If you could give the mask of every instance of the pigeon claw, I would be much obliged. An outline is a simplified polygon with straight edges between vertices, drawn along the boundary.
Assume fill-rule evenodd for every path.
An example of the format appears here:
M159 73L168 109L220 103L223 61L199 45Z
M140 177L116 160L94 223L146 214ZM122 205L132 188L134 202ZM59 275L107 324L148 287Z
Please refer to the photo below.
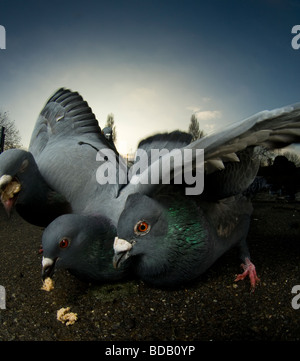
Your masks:
M249 260L251 259L247 258L245 260L245 264L241 264L241 266L244 270L244 272L236 277L235 281L244 280L248 275L250 279L251 288L251 292L254 292L257 282L261 281L260 280L257 275L256 270L254 264Z

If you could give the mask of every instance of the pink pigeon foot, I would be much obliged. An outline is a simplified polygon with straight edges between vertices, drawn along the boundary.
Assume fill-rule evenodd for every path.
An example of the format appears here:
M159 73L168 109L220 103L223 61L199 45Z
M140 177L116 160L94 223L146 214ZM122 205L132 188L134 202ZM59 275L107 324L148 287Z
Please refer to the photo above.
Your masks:
M245 260L245 264L241 264L241 266L244 270L244 272L236 277L235 281L243 280L245 277L249 276L251 285L251 291L253 292L255 288L256 284L256 283L260 281L258 277L257 278L256 270L254 264L249 260L251 259L247 258Z

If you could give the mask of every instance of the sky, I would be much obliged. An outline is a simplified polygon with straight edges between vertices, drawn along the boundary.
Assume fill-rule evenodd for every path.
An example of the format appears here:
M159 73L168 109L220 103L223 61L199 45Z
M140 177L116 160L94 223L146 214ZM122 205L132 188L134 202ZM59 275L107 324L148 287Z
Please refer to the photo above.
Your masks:
M300 22L300 2L296 0L179 0L86 0L82 1L0 0L0 24L6 29L6 49L0 50L0 111L6 111L20 132L23 146L27 149L36 119L48 99L58 88L63 87L79 92L89 104L97 118L101 127L104 127L108 114L113 113L117 132L117 146L122 154L133 152L141 139L155 133L179 129L187 131L192 113L196 115L203 130L208 133L266 109L272 109L300 101L300 50L292 47L292 28Z

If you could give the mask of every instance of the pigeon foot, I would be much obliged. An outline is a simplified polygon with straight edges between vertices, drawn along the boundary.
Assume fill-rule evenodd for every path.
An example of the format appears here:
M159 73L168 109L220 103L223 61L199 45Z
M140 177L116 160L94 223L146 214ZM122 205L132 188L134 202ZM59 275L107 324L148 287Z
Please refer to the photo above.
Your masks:
M236 277L235 281L243 280L245 277L249 276L251 285L251 292L253 292L256 286L256 283L260 281L256 273L256 270L254 264L249 260L251 259L247 258L245 260L245 264L241 264L241 266L244 270L244 272Z

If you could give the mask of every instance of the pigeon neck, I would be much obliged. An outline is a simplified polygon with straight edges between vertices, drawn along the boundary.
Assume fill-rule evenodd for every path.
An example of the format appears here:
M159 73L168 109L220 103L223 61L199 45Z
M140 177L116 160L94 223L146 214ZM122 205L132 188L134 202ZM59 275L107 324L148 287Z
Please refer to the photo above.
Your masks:
M167 235L157 238L155 244L148 248L149 253L145 256L140 264L139 272L145 280L157 285L176 285L180 281L187 281L195 274L199 274L199 270L203 269L203 271L208 268L210 259L210 248L211 244L208 234L208 228L206 224L206 219L200 215L199 210L193 202L184 200L185 198L173 200L165 210L165 213L168 224L168 230ZM194 269L189 265L193 265Z

